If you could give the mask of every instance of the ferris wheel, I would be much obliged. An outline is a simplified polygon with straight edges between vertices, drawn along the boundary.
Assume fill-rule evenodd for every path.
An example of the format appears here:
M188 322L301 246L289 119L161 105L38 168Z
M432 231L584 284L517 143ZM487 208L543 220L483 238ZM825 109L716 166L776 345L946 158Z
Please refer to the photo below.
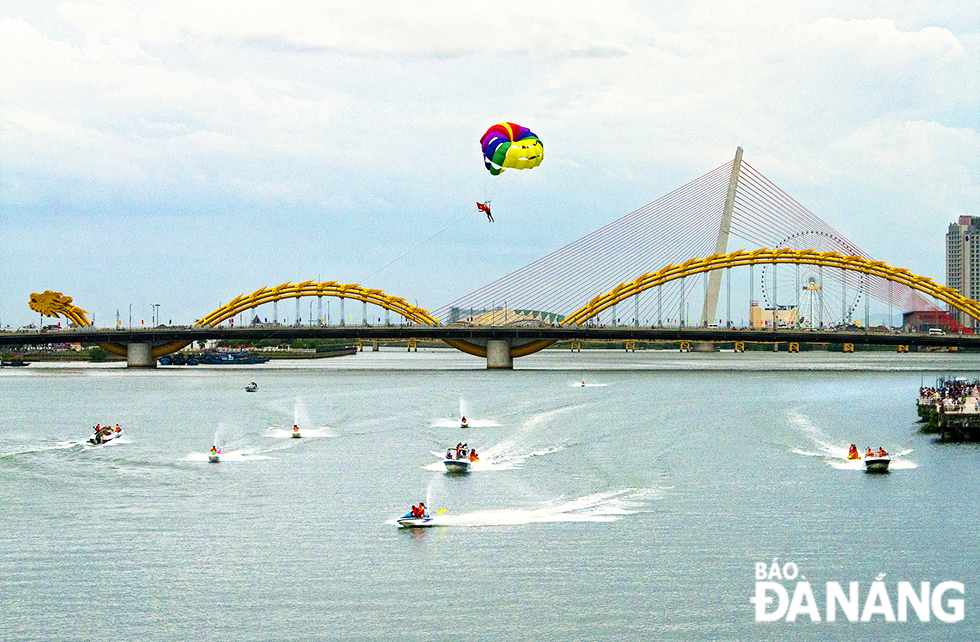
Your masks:
M761 280L764 301L768 309L776 310L779 318L788 325L806 328L830 327L852 321L857 306L867 295L867 277L863 273L836 268L805 264L785 265L770 265L763 265ZM773 249L792 248L801 250L811 249L823 252L837 252L848 255L859 254L858 250L843 239L830 233L809 231L795 234L784 239Z

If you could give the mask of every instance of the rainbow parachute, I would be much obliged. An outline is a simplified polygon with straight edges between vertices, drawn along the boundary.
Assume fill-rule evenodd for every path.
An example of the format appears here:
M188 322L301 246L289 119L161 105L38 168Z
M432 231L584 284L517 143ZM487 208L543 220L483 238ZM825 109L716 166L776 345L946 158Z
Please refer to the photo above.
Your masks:
M528 129L514 123L503 122L490 127L481 139L482 148L486 167L492 175L499 175L505 168L522 169L528 169L539 166L543 159L543 144L539 138Z

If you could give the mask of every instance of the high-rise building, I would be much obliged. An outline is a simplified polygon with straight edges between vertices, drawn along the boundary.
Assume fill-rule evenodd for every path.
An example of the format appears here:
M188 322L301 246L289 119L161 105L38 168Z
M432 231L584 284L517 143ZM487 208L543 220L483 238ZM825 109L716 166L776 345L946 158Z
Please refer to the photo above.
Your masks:
M960 295L975 300L980 300L980 217L960 216L957 223L951 223L946 237L946 286L956 290ZM973 318L949 305L948 312L963 325L973 326Z

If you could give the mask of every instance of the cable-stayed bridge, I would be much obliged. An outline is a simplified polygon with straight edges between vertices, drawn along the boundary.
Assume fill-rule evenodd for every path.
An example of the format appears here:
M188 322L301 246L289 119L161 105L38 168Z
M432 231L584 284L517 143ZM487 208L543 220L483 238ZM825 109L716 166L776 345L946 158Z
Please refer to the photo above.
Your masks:
M317 282L287 283L240 296L199 320L184 336L158 328L152 340L103 341L101 345L128 358L130 365L153 366L156 358L186 345L206 329L212 339L231 331L236 316L240 321L233 334L241 336L244 313L271 303L276 327L279 301L295 299L298 320L300 297L318 297L318 323L289 330L289 336L374 336L433 337L467 353L486 358L488 367L511 368L513 359L542 349L563 338L618 335L696 337L710 342L748 335L735 327L731 309L748 310L753 331L788 333L826 342L831 329L848 324L870 325L871 302L891 312L951 310L972 327L980 320L980 304L930 280L872 258L744 161L739 147L734 159L680 188L562 248L429 313L404 299L356 284ZM323 327L322 297L340 298L342 327L345 300L361 301L366 319L368 304L385 310L385 326L331 329ZM48 316L65 315L80 328L90 325L85 312L59 293L32 294L31 308ZM919 340L880 339L879 343L947 345L955 339L931 337ZM749 270L733 296L732 269ZM283 328L251 328L256 335L283 336ZM390 313L401 317L402 324L392 327ZM955 340L972 344L973 336Z

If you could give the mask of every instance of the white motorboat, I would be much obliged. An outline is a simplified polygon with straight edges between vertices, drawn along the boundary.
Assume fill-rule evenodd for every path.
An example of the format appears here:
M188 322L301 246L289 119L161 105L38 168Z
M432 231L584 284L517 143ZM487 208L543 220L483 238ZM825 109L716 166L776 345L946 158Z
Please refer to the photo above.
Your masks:
M121 428L112 429L111 427L107 426L97 430L93 436L89 440L90 443L94 445L101 445L113 440L121 436Z
M107 443L111 441L119 436L117 433L112 432L105 434L98 434L90 438L89 442L94 445L102 445Z
M446 468L447 473L465 474L469 472L472 463L480 460L475 449L469 449L466 444L459 444L454 448L451 447L447 449L445 458L443 462Z
M873 473L883 473L888 472L890 461L889 457L868 457L864 460L866 472Z
M451 459L447 458L444 461L447 473L464 474L469 472L470 468L471 462L465 459Z

